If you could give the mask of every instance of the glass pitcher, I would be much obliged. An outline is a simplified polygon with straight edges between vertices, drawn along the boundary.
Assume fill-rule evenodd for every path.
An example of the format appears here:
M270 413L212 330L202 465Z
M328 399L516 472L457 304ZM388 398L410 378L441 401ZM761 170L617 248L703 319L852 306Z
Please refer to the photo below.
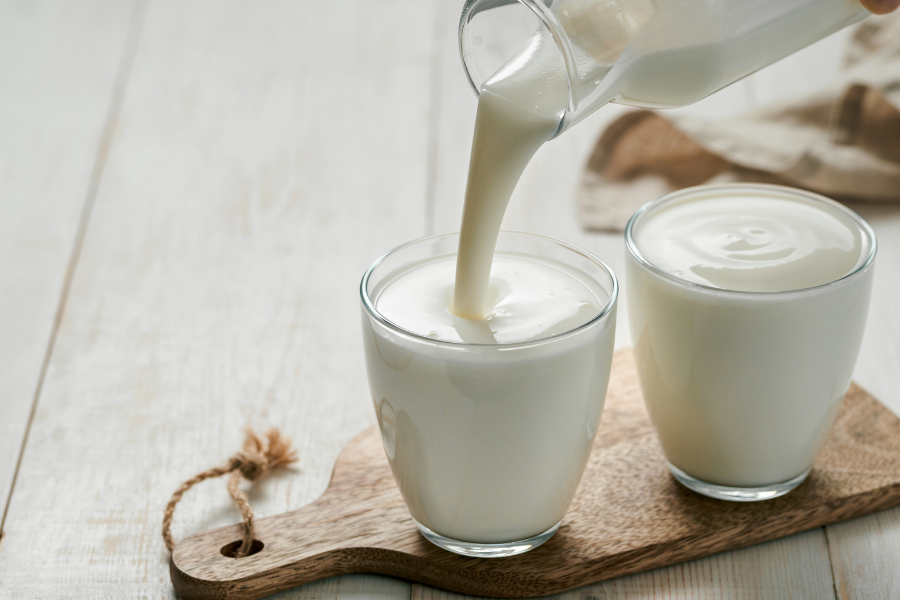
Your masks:
M532 35L552 35L568 80L568 104L563 113L557 135L608 102L655 108L672 108L691 104L734 82L871 14L856 0L466 0L459 27L460 52L470 82L478 95L482 83L519 51Z

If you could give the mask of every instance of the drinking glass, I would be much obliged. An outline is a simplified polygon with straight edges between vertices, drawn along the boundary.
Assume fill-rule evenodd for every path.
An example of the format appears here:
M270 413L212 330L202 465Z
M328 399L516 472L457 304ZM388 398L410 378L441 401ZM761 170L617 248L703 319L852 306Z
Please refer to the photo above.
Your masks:
M782 495L799 486L807 476L833 424L850 383L864 331L870 297L876 251L875 234L862 218L838 203L817 194L781 186L743 184L719 186L702 186L674 192L642 206L629 221L625 232L629 319L638 373L645 402L673 477L690 489L715 498L739 501L764 500ZM772 292L731 291L684 280L653 265L642 254L634 233L658 211L675 203L745 193L806 203L830 212L857 227L862 250L855 269L834 281L811 288Z
M496 253L549 261L572 273L598 297L600 309L594 317L570 331L538 340L507 344L481 344L440 341L398 326L378 312L378 295L385 285L405 268L425 261L456 257L458 233L433 236L402 245L375 261L361 281L362 323L367 374L384 449L403 498L421 533L434 544L461 555L485 557L506 556L528 551L552 537L567 510L586 466L604 405L613 353L618 287L614 274L601 260L579 248L554 239L533 234L503 231L499 236Z

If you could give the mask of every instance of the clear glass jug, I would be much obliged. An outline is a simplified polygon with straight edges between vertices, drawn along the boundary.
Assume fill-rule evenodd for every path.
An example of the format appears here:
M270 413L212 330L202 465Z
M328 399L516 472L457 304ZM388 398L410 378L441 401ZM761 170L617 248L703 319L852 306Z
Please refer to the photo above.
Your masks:
M470 82L478 95L483 82L516 53L534 33L552 35L568 78L568 100L557 135L608 102L655 108L670 108L688 105L822 38L871 14L856 0L466 0L459 27L460 51Z

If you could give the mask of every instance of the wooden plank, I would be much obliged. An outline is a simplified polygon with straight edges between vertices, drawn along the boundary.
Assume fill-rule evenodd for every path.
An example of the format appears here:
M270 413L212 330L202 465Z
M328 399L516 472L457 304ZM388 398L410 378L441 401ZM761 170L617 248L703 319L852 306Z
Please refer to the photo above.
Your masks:
M873 598L900 598L900 509L897 508L826 528L828 542L831 553L837 595L840 600L865 600Z
M710 558L586 587L560 595L560 599L596 597L626 598L667 597L700 599L731 597L814 598L832 597L833 585L823 531L819 530ZM619 306L616 347L629 346L627 300L628 286L624 276L624 245L620 234L587 233L580 227L575 210L575 193L583 166L600 132L628 108L608 105L541 149L527 169L511 200L503 228L532 231L549 235L577 244L595 253L611 266L624 286ZM455 35L444 41L442 98L435 191L435 232L457 230L459 226L476 103L476 99L461 71ZM726 116L752 108L758 102L756 82L762 72L680 111L688 114ZM457 595L415 584L412 589L413 598L450 599ZM459 16L458 3L448 3L445 17L450 28Z
M600 256L620 276L624 271L624 256L621 251L620 236L588 234L582 230L576 219L574 198L582 167L599 131L628 108L612 105L598 111L574 128L540 149L526 170L511 199L503 224L504 229L532 231L553 236L581 246ZM456 0L443 3L444 30L452 32L441 39L443 63L440 67L440 115L438 119L435 162L434 205L432 230L438 233L459 230L462 212L477 100L462 69L455 32L463 2ZM616 335L616 347L628 346L629 338L625 325L627 314L624 303L620 302Z
M862 348L855 375L869 390L882 395L885 404L900 416L900 317L897 300L900 295L900 207L887 207L856 205L852 206L875 228L879 248L870 312ZM900 597L900 508L826 528L838 595L841 600Z
M103 158L101 146L133 12L134 2L92 0L75 4L57 0L0 2L0 214L0 430L0 516L5 510L36 392L55 327L56 317L85 202Z
M174 548L171 577L180 596L186 599L254 600L278 590L333 574L367 572L389 574L464 593L506 597L538 596L571 589L583 583L644 571L755 544L818 527L812 539L797 537L762 554L762 562L772 567L755 589L766 597L788 597L806 588L787 567L797 567L783 556L811 559L806 566L818 570L816 598L833 592L828 561L815 560L827 551L820 526L900 504L900 419L859 388L852 385L831 433L808 481L788 496L764 503L717 502L686 490L670 478L641 397L632 351L624 348L613 357L607 404L581 484L558 532L542 546L526 554L497 560L472 560L440 550L419 535L392 476L377 427L371 427L353 439L340 454L330 483L323 497L296 511L257 520L255 537L265 545L262 551L237 561L220 552L242 536L240 524L192 535ZM709 592L735 584L732 555L716 556L710 564L727 566L701 581Z
M409 584L402 580L386 577L379 577L367 575L343 575L324 580L312 585L303 586L284 592L269 596L266 600L396 600L400 598L409 598L410 594Z
M16 598L83 597L171 597L167 556L159 534L163 507L180 481L223 460L239 447L243 425L278 425L297 443L300 466L253 489L250 498L260 517L303 506L325 490L337 452L351 436L374 421L364 371L359 320L358 280L376 255L423 233L429 60L432 2L343 0L321 3L239 0L162 0L150 3L120 117L9 512L6 535L0 548L0 576L4 593ZM190 491L175 515L174 537L239 520L220 480ZM354 593L409 596L409 587L367 577ZM298 594L311 597L333 588L331 583Z

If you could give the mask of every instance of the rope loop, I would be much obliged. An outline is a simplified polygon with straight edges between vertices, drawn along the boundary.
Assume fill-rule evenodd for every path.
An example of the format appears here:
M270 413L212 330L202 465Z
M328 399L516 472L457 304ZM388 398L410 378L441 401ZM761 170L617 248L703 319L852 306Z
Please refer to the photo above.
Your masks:
M176 505L187 491L204 480L230 474L227 490L242 516L244 532L241 545L235 553L236 558L245 557L250 550L253 540L253 513L246 494L241 490L239 485L242 478L252 482L259 480L269 472L286 467L298 460L297 452L292 449L290 440L277 429L273 428L267 431L265 437L258 436L251 428L247 430L242 448L223 465L200 473L184 482L174 493L166 506L162 527L162 535L167 549L171 553L175 546L171 533L171 525Z

